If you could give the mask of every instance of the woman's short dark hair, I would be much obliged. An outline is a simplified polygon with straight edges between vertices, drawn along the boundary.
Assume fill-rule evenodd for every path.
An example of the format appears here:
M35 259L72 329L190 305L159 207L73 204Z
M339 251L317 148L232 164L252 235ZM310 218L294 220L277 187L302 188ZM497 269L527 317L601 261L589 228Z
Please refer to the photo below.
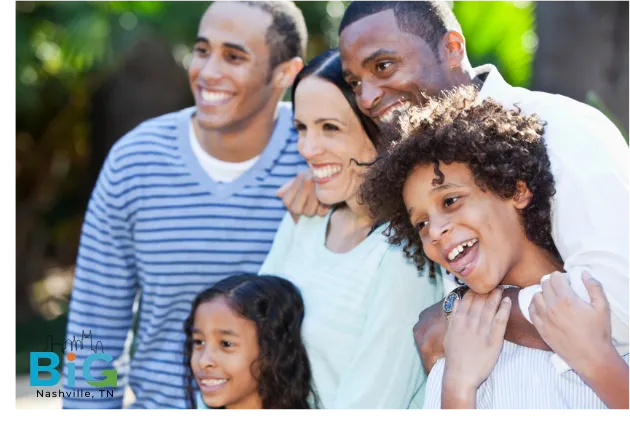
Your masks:
M191 366L193 343L192 333L195 313L199 305L223 296L234 311L255 323L258 337L259 355L252 368L256 367L258 386L263 408L278 409L300 409L309 408L309 397L317 405L318 399L313 387L312 373L306 350L301 337L301 329L304 316L304 304L299 290L290 282L282 278L270 275L240 274L226 278L198 294L193 302L191 311L184 323L186 339L184 351L185 379L186 398L190 408L194 408L194 377Z
M488 190L505 199L513 198L517 191L517 182L523 181L532 194L530 202L521 212L522 225L529 240L559 256L551 235L551 200L555 192L553 176L550 169L550 163L543 137L544 124L536 115L522 115L519 110L509 110L491 99L486 99L479 104L475 103L477 91L471 86L457 88L440 99L431 99L425 107L412 109L400 119L401 135L367 172L360 193L362 199L368 204L371 214L376 218L391 222L385 232L391 244L402 245L405 254L421 268L427 262L418 232L412 225L403 200L403 186L409 175L418 166L433 164L437 183L442 183L443 175L439 169L439 163L464 163L471 172L476 184L483 190ZM429 262L431 275L435 274L434 264Z
M363 128L377 150L379 150L379 131L375 123L368 117L362 113L357 104L355 95L351 88L345 81L343 77L340 54L338 49L330 49L312 59L298 74L294 80L291 97L294 113L295 111L295 96L296 88L302 80L310 76L316 76L333 84L339 89L344 96L359 120Z

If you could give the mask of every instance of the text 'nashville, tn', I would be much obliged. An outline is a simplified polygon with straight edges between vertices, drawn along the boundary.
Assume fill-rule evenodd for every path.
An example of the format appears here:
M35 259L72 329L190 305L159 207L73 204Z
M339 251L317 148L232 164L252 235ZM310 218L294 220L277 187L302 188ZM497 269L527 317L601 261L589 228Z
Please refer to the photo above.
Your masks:
M52 391L36 390L37 397L52 398L96 398L94 397L103 398L114 398L114 391L110 389L105 390L90 391L86 391L79 389L73 391L67 392L60 390L56 391Z

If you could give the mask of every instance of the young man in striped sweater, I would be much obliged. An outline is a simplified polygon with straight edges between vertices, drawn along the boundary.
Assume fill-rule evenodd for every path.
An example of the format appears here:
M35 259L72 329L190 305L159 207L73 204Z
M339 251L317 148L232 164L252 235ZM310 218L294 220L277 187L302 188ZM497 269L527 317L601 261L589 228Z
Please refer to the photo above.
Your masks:
M208 8L200 23L188 75L196 106L146 121L117 141L107 157L87 209L79 249L66 339L81 339L82 332L92 331L93 342L100 341L113 361L96 360L90 368L94 377L106 369L118 370L118 382L111 397L86 383L82 375L82 361L93 352L88 348L76 351L74 389L65 364L63 383L66 394L78 389L91 392L92 398L63 398L65 408L121 408L125 386L130 385L136 398L132 408L184 408L183 364L184 322L195 294L226 276L239 272L257 272L268 252L285 210L275 191L307 168L297 150L290 106L279 101L303 65L307 35L304 17L292 2L215 2ZM128 360L136 296L141 298L135 356Z

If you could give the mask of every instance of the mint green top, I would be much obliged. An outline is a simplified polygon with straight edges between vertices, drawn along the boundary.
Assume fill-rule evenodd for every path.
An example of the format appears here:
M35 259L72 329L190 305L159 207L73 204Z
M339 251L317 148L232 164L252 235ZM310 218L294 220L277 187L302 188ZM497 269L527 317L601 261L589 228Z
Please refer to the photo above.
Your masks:
M316 388L323 408L422 408L426 378L414 341L412 330L420 312L442 298L443 288L441 279L433 280L428 277L428 271L418 272L414 264L403 255L402 248L388 244L383 232L385 225L381 226L348 253L334 253L325 247L326 230L331 213L324 217L301 217L296 225L287 212L276 235L272 248L259 273L281 276L297 285L301 291L305 305L305 316L302 332L312 368Z

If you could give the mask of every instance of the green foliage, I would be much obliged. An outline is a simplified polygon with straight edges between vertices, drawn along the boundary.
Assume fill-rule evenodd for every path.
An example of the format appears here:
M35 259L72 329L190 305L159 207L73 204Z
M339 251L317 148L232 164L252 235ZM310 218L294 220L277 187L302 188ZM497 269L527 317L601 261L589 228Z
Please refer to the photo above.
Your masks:
M508 83L517 86L529 87L531 79L533 57L537 44L537 38L535 32L535 20L534 3L529 1L512 2L484 1L458 1L454 3L453 10L461 25L466 40L468 56L473 66L490 63L496 66Z
M49 336L53 338L56 343L62 343L65 339L66 328L68 321L67 313L65 313L54 320L38 319L34 319L25 323L17 324L16 329L16 375L24 375L29 373L30 365L30 352L39 351L43 351L46 349ZM57 346L53 351L59 356L60 362L64 362L64 357Z

